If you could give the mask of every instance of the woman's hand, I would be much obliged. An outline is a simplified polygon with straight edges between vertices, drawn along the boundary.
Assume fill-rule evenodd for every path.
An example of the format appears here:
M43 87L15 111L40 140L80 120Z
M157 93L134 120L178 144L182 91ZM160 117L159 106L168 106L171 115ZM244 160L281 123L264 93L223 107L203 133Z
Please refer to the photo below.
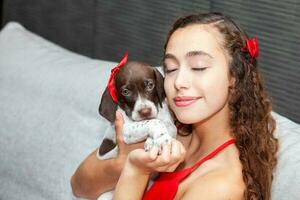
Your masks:
M147 152L142 148L133 150L128 154L132 146L124 144L122 133L122 128L123 122L121 114L117 112L116 117L116 134L117 140L119 147L119 153L118 157L123 160L125 157L126 159L125 165L122 164L123 169L120 177L116 186L114 195L113 200L126 199L141 199L146 188L151 173L155 171L160 172L171 172L175 170L180 163L184 160L186 152L184 146L178 141L174 139L171 142L171 144L166 144L162 145L161 150L155 146ZM130 180L130 184L128 184L128 180ZM134 148L138 148L136 145Z
M175 139L172 139L171 144L163 144L161 152L159 155L159 148L154 146L148 153L143 149L136 149L129 153L127 161L127 167L129 167L136 171L136 173L147 175L151 174L153 172L171 172L175 170L180 163L184 161L185 157L186 151L182 143Z
M173 139L171 144L164 144L160 155L158 147L153 147L148 153L143 149L137 149L130 152L128 156L123 170L116 186L114 195L113 200L136 199L142 199L145 190L151 173L155 171L162 172L170 172L175 170L180 163L184 160L185 154L185 150L182 144L178 140ZM128 184L128 180L130 180L130 184Z
M115 128L116 136L116 140L118 147L118 155L116 159L118 164L117 165L122 169L125 163L127 157L129 153L130 152L135 149L139 149L144 148L144 142L137 143L133 144L126 144L124 141L122 131L123 126L124 122L122 115L119 111L116 111Z

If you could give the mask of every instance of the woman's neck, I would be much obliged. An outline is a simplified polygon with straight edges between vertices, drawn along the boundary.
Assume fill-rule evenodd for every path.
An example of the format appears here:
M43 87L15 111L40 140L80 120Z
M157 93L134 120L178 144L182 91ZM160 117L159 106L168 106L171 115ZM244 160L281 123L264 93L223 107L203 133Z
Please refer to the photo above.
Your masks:
M233 133L232 135L229 120L228 113L228 108L226 105L223 109L210 118L206 120L193 125L193 130L189 146L187 150L187 154L193 157L198 160L198 159L203 157L231 138L233 138Z

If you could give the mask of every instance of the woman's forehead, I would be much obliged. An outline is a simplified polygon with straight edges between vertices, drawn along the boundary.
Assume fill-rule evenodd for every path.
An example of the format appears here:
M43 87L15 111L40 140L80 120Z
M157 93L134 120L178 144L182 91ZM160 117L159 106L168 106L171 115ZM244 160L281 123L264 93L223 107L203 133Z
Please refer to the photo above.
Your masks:
M186 27L177 29L171 36L166 47L166 54L185 54L189 52L198 51L206 52L211 55L218 51L222 50L220 41L222 40L221 35L216 29L210 25L206 25L194 24L195 25L190 25Z

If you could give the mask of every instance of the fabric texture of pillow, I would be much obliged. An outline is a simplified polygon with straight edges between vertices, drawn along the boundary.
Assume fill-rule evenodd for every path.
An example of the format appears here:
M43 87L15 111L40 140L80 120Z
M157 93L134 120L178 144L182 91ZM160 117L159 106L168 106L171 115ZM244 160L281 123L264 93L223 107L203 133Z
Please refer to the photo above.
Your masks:
M272 200L298 200L300 196L300 144L300 125L276 113L272 113L276 121L276 127L275 134L279 141L278 161L278 165L274 175L274 178L272 186Z
M0 199L16 200L21 199L59 199L63 200L74 199L69 182L71 176L82 160L100 144L104 131L109 125L105 119L99 116L98 109L101 95L106 85L110 70L116 63L91 59L71 52L56 45L26 30L19 23L11 22L5 26L0 33L0 161ZM275 173L272 191L272 200L278 200L287 199L291 200L296 199L300 196L300 125L295 123L280 115L273 113L277 123L276 133L280 143L278 168Z
M72 174L84 158L90 153L97 148L101 141L102 135L108 124L98 113L98 108L101 95L107 83L110 70L116 63L110 62L95 60L70 52L24 29L20 24L12 22L5 26L0 33L0 155L0 199L65 199L73 199L69 182Z

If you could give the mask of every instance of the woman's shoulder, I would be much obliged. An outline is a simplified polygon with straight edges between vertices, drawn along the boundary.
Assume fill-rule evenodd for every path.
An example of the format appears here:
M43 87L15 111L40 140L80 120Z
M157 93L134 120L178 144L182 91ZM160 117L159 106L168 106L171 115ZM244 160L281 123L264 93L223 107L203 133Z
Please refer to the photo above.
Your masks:
M208 200L211 199L215 199L222 200L220 199L242 200L245 188L243 180L241 175L238 169L231 169L226 168L220 169L213 170L205 174L192 183L188 189L187 189L182 197L183 200L186 199L192 200L195 199L204 199Z
M222 153L209 160L204 163L192 173L190 177L187 178L186 182L182 184L182 194L180 199L187 199L191 200L196 199L226 199L239 200L243 199L243 197L245 186L243 179L242 170L242 166L240 162L239 157L238 151L235 146L230 146Z

